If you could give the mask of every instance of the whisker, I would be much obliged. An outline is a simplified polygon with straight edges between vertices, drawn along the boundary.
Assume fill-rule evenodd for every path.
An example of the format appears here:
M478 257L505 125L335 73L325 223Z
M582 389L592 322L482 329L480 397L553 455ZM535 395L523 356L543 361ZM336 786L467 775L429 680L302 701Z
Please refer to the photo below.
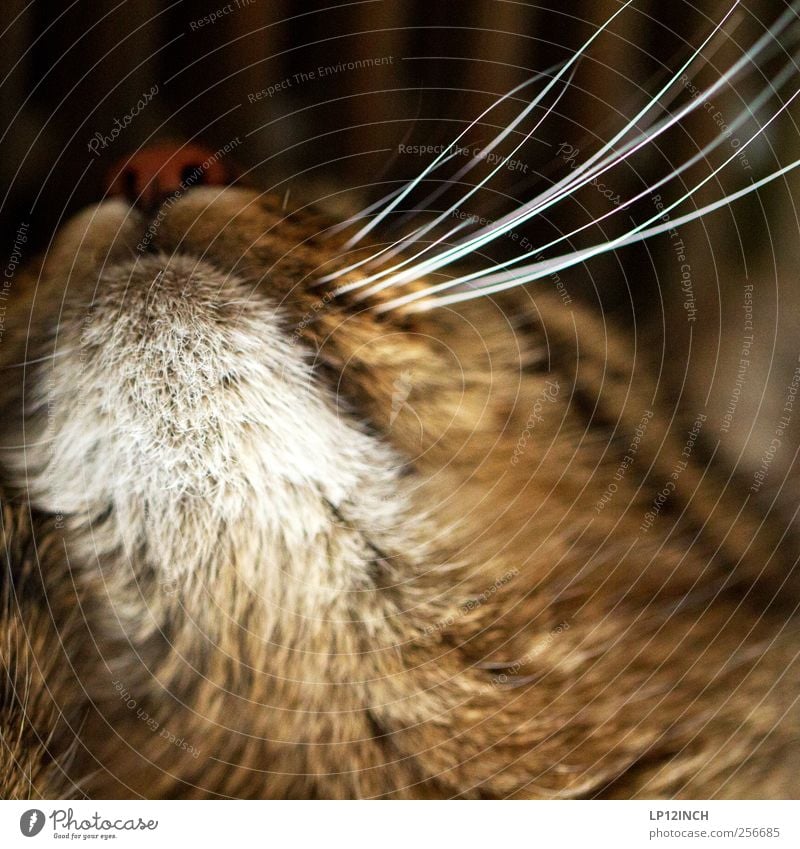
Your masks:
M532 249L529 253L540 254L562 242L569 240L583 231L600 223L649 195L699 162L726 140L726 136L718 135L688 161L636 195L603 215L545 244ZM800 56L798 52L765 88L731 124L729 128L733 133L757 112L766 101L789 80L796 70L795 62ZM490 269L478 272L438 285L428 290L428 294L458 285L463 285L479 279L490 285L500 277L494 272L499 268L508 268L524 260L525 256L515 258ZM720 166L720 170L731 161L779 115L789 104L785 104L779 112L736 153ZM703 183L675 204L677 205L689 197L703 185ZM510 273L514 278L528 266L524 266Z
M331 227L328 232L334 235L348 228L357 222L367 217L374 211L398 195L404 189L402 184L381 198L357 213L347 218L343 221Z
M416 254L409 258L409 263L424 253L438 244L448 240L459 231L470 225L473 219L467 219L460 222L437 239L426 245ZM364 280L359 280L354 282L340 287L333 291L335 296L347 293L357 288L361 288L375 278L375 275ZM372 288L365 293L361 293L361 299L368 296L381 288L377 286ZM411 243L417 243L420 239L415 237Z
M725 28L723 26L713 37L716 43L710 42L705 52L694 59L686 70L685 76L692 77L694 73L693 66L697 64L708 64L725 42L721 37ZM685 89L675 87L671 93L667 93L661 99L662 107L666 112ZM540 180L554 169L556 163L552 162L521 185L520 189L530 188L534 180ZM663 70L651 75L639 90L646 93L666 76ZM575 146L581 151L595 139L599 137L595 131L584 133ZM741 10L731 17L728 36L735 31L746 17ZM656 122L657 116L644 117L641 122L642 130L647 132ZM637 108L629 97L627 106L616 112L622 115L627 114ZM427 199L417 204L417 209L410 211L409 215L415 214L425 206ZM680 60L680 54L675 54L666 67L671 67ZM606 117L600 126L606 127L611 124L611 119ZM444 185L437 190L437 194L447 190L448 186Z
M772 32L763 37L764 44L758 43L720 79L702 95L693 100L679 114L662 119L662 125L653 131L652 123L644 128L637 137L625 143L620 150L614 151L614 146L630 132L638 127L640 123L655 106L664 109L660 102L670 89L674 87L690 66L700 58L704 49L718 34L737 8L741 0L737 0L701 44L662 88L610 141L567 176L566 180L562 181L564 194L571 194L581 186L586 184L626 158L644 144L661 134L695 109L718 89L738 74L740 70L774 38ZM545 193L546 195L557 188L558 184ZM602 168L606 163L610 163L607 168Z
M58 357L65 356L73 352L67 349L62 349L62 350L37 358L22 361L18 363L7 364L2 366L2 370L14 368L22 368Z
M594 247L530 265L507 273L508 282L501 281L472 290L432 299L407 311L426 311L433 308L495 293L533 281L581 263L598 255L645 240L701 218L743 197L784 176L800 166L800 158L792 163L737 191L703 207L677 218L647 229L640 228L660 218L678 203L682 202L702 186L701 184L674 204L623 236ZM406 296L376 307L379 312L398 308L417 299ZM447 286L461 284L460 280L450 282ZM415 293L424 297L428 292ZM717 175L715 171L708 179Z
M707 89L697 95L675 115L669 115L658 122L651 129L628 141L619 151L607 155L576 185L567 192L571 194L605 173L616 165L626 160L633 154L674 126L712 97L725 85L733 81L747 64L767 46L767 40L772 41L774 33L770 32L741 59L734 64L723 76ZM603 151L599 151L596 155L570 174L572 178ZM612 140L609 144L604 146L607 149L616 142ZM679 70L673 81L674 82L683 71ZM660 97L660 92L653 101L654 104ZM637 122L638 116L627 127Z
M387 207L352 237L345 246L349 248L353 246L376 226L433 170L441 163L445 153L449 150L491 111L497 106L524 88L530 85L535 80L529 79L520 84L492 104L471 122L469 126L458 135L447 149L438 155L434 161L429 165L415 178L404 189ZM589 47L614 20L634 2L634 0L627 1L601 25L582 46L563 66L531 103L527 109L534 108L572 66L576 63Z
M536 124L507 156L477 184L470 189L463 197L429 223L418 229L416 239L423 236L453 215L455 211L473 195L486 185L496 173L505 166L509 158L513 156L530 138L552 112L560 101L575 76L573 71L555 100ZM348 285L347 289L359 288L392 274L397 269L402 268L429 251L437 244L443 241L443 237L425 246L422 250L412 257L407 258L391 268L380 271L356 283ZM387 256L393 256L406 248L411 243L410 239L396 245ZM388 286L390 282L374 285L364 296L365 297L380 291ZM465 223L469 223L474 219L470 216Z
M313 285L318 285L336 280L367 264L375 261L386 251L390 250L397 242L392 242L380 250L363 259L316 279ZM369 216L371 212L378 208L386 201L391 198L396 197L404 191L406 183L356 215L351 217L341 224L331 228L330 233L334 233L343 229L355 222ZM450 152L441 164L443 164L456 156L456 152ZM407 238L413 241L417 231L415 230ZM349 241L344 247L348 248L353 247Z
M508 159L507 156L463 197L447 210L428 223L418 228L410 235L392 244L375 254L372 259L376 259L383 254L388 258L401 253L412 245L419 242L422 237L453 215L460 205L478 191L504 166ZM419 251L391 268L380 271L345 286L337 290L338 294L361 288L374 282L417 260L463 227L473 223L474 217L470 216L443 236L427 244ZM513 156L528 140L552 111L570 85L572 75L567 82L555 101L536 124L525 136L508 156ZM378 283L361 296L366 297L386 287ZM500 135L504 136L514 128L512 124ZM523 114L530 112L530 105Z
M528 114L539 105L546 94L568 69L578 61L591 43L625 7L622 8L603 24L593 35L567 62L553 67L560 69L544 89L490 144L484 151L486 155L505 139ZM417 229L411 234L385 247L371 256L347 267L321 278L319 282L329 282L367 264L372 263L385 255L391 257L400 253L451 214L459 204L455 204L448 212L440 214L434 221ZM411 261L407 259L396 266L378 272L374 275L348 285L339 291L344 292L367 285L376 280L396 272L400 268L405 266ZM495 106L518 91L522 87L530 84L548 73L544 72L512 90L486 110L463 132L450 144L447 150L452 149L468 130L473 126ZM568 88L574 76L574 69L554 103L531 131L523 139L509 156L519 150L552 111ZM443 153L409 185L411 189L421 181L423 177L456 154L453 153L439 163ZM508 156L464 198L459 202L461 203L481 188L507 161ZM477 164L477 157L458 173L462 175ZM446 182L448 186L452 184L457 177ZM430 244L417 257L430 248ZM370 227L378 222L372 222ZM433 243L437 244L441 239Z
M431 163L416 177L409 183L401 188L397 195L376 217L349 239L345 246L349 249L355 245L397 207L400 202L431 172L457 155L452 149L462 137L470 131L489 112L506 99L514 95L520 90L533 82L532 78L524 82L493 103L488 108L469 124L467 128L460 133L447 148L437 155L436 159Z
M396 224L401 225L412 216L426 209L454 183L458 183L483 159L491 153L502 140L503 136L499 135L482 150L483 157L473 157L451 178L416 205L414 210L406 213ZM558 63L533 77L534 81L550 76L561 68L564 63ZM529 112L525 111L518 116L511 125L509 129L513 130L525 116Z
M429 195L402 217L398 224L424 210L437 198L455 183L457 183L482 160L486 158L494 149L519 123L532 109L536 102L519 114L505 131L497 136L482 152L483 157L473 157L452 177L444 181L442 186ZM403 252L426 232L435 226L446 217L447 213L438 217L435 223L423 228L418 228L401 239L384 247L375 253L366 258L318 279L315 283L316 285L332 281L359 268L375 262L381 258L386 259ZM357 221L364 218L403 191L403 187L401 186L374 203L358 214L353 216L330 230L331 234L345 229ZM564 68L565 63L557 63L534 77L526 83L526 85L549 76L554 72ZM340 289L341 293L362 285L366 285L378 277L372 277ZM709 43L711 39L717 36L730 14L730 11L712 33L704 44ZM574 71L564 88L554 104L549 108L548 113L552 111L567 89L574 76ZM689 60L685 67L689 67L698 60L700 51L703 47L702 45ZM457 154L453 153L446 156L436 167L440 167ZM677 97L679 92L675 91L668 101L667 106ZM380 277L390 273L395 269L388 269L380 273ZM645 127L649 127L656 119L645 122ZM511 96L519 87L506 94L505 98ZM673 81L663 88L662 92L671 87ZM457 139L449 145L452 147L459 140ZM398 268L409 263L405 260ZM718 48L714 48L711 55L715 53ZM520 143L514 152L520 148ZM443 240L439 239L433 245ZM532 133L525 137L527 139ZM589 176L589 180L594 178ZM422 252L414 256L419 256ZM473 126L474 122L469 126ZM574 173L570 176L574 177Z
M761 51L768 42L789 23L791 16L785 14L761 40L719 80L702 95L694 99L675 116L668 116L654 131L642 133L624 146L622 150L608 157L608 153L618 141L634 129L641 117L658 104L659 98L677 82L680 76L713 37L739 4L735 4L699 47L654 98L610 141L568 176L516 211L508 214L492 224L480 229L464 242L457 244L438 255L392 278L390 285L401 285L452 263L506 234L580 189L614 166L620 163L646 144L656 138L691 112L698 108L720 87L737 75L743 66Z

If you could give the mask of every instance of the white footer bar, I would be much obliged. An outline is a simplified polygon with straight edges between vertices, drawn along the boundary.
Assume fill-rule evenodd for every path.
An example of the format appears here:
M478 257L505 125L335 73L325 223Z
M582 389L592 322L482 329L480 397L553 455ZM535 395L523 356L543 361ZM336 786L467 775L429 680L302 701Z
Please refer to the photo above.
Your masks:
M0 802L0 847L82 844L190 849L197 847L310 847L345 846L349 849L425 849L442 846L463 849L520 849L540 847L636 847L772 847L800 847L800 802L657 802L567 801L339 802L317 801L275 802L79 801L71 802Z

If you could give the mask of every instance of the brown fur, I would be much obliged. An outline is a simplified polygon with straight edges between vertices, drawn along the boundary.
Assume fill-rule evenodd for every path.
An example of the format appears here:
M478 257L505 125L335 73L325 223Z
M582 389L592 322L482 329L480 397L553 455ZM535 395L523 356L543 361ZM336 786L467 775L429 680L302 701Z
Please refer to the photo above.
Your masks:
M67 789L40 766L55 741L62 753L79 737L75 760L63 762L76 791L93 796L171 797L795 797L799 716L794 533L780 507L747 497L747 486L728 472L702 427L673 491L648 531L640 530L644 517L676 467L700 409L667 416L671 401L621 334L577 306L541 290L419 315L382 314L349 296L330 300L312 281L341 262L341 241L318 235L327 223L314 212L283 213L277 201L236 189L212 200L205 192L190 193L170 210L154 237L156 250L199 257L281 303L287 337L295 333L342 413L400 453L410 507L401 534L378 540L340 504L330 519L369 559L369 583L345 602L348 620L291 621L263 641L258 599L234 574L167 591L155 572L103 575L90 563L71 563L82 600L82 637L64 645L88 697L80 726L63 727L43 699L46 686L61 700L76 695L76 682L50 667L31 673L27 654L15 647L3 661L29 699L9 698L2 733L15 752L2 789L7 796L63 794ZM35 298L18 291L16 335L0 352L4 365L43 353L26 329L55 325L65 287L62 269L78 235L66 231L48 261ZM71 551L71 524L60 530L51 521L36 542L50 554L56 632L74 629L75 592L60 553ZM25 648L39 663L53 651L49 624L26 602L0 625L4 646L23 625L36 636ZM133 632L113 611L143 598L161 625ZM8 420L22 422L22 381L43 380L46 372L27 371L3 390ZM602 510L595 510L648 412L652 412L635 457ZM30 530L12 523L8 536L18 551ZM114 239L95 232L98 264ZM29 742L14 730L30 721L38 734ZM519 447L537 398L540 416ZM410 392L397 409L397 385L405 380Z
M76 747L75 741L86 706L83 692L72 674L70 654L77 651L77 610L70 612L64 601L73 598L69 590L71 582L51 520L29 515L29 505L22 503L12 504L0 497L4 554L0 616L0 772L0 797L17 799L66 797L75 794L76 786L68 772Z

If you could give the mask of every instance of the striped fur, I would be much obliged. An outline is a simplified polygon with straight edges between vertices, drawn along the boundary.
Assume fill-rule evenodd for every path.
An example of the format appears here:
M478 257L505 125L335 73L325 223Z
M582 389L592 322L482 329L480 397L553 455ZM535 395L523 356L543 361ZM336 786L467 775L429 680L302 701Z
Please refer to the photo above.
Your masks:
M76 678L52 681L57 699L85 692L80 724L63 730L52 711L37 711L39 741L13 757L22 765L53 755L75 795L179 797L792 797L798 767L796 546L791 501L775 504L773 485L752 499L691 404L676 412L670 390L621 332L548 291L518 291L413 316L375 309L388 295L334 297L314 281L351 261L323 215L247 189L195 189L166 208L145 254L135 248L148 223L116 202L101 203L65 226L29 287L19 288L2 354L9 378L3 390L5 486L10 501L50 516L35 542L46 549L56 634L70 630L79 596L83 639L63 642ZM20 604L20 616L38 636L29 651L47 655L47 629ZM4 663L34 691L43 686L17 651ZM11 699L6 728L26 722L34 697ZM28 794L24 766L8 773L5 795ZM27 531L10 524L12 551Z

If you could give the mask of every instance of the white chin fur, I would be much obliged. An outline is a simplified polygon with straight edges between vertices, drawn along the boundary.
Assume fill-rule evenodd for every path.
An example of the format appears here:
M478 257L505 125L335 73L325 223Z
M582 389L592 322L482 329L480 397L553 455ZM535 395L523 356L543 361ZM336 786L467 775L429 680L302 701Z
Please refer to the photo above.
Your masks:
M302 580L333 591L364 577L356 542L337 539L338 556L313 556L309 549L339 532L332 527L331 504L356 525L369 522L372 534L396 522L396 457L339 415L327 394L315 383L300 346L294 346L276 308L241 282L192 257L144 256L102 270L93 300L66 310L59 328L56 356L48 360L38 380L37 406L29 419L27 451L18 460L19 479L39 507L68 516L68 524L95 558L116 552L171 577L196 573L216 576L231 560L248 579L263 578L264 570L300 569L327 570L328 575L306 574Z

